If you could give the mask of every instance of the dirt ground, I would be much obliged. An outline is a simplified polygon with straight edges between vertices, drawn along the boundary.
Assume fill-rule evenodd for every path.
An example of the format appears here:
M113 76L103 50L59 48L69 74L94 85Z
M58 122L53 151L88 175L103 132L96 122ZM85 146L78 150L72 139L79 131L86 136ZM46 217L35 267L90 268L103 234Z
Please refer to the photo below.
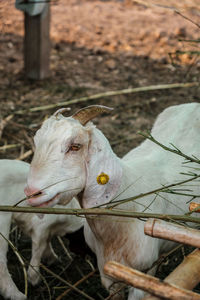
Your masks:
M42 81L34 81L26 79L23 69L23 13L14 9L14 0L0 1L0 120L11 119L5 124L0 141L0 158L22 158L26 161L31 162L32 137L41 124L44 118L52 114L56 109L33 112L28 111L29 108L52 104L108 91L153 85L178 83L199 82L200 78L199 42L200 32L199 22L200 10L197 1L183 1L181 6L177 7L179 14L173 8L177 1L158 1L166 6L166 2L171 9L156 6L140 4L131 1L61 0L51 4L51 77ZM150 129L157 115L165 108L171 105L189 102L200 102L200 89L198 85L193 87L157 90L120 95L82 102L70 105L71 113L82 107L92 104L103 104L114 108L112 115L105 115L95 120L95 124L105 133L113 147L114 151L121 157L142 141L142 137L136 132ZM49 269L74 284L96 268L95 259L84 243L82 232L75 235L63 237L64 244L69 245L72 252L73 261L71 262L56 239L54 245L56 252L61 256L61 261ZM106 291L101 287L97 271L77 287L95 299L104 299L107 295ZM22 292L24 288L24 282L22 270L11 250L8 258L10 271ZM30 241L16 230L11 237L22 255L30 259ZM52 299L56 299L66 289L64 284L50 274L42 272L48 282ZM47 285L43 282L36 288L29 286L29 299L50 299ZM183 254L180 252L171 259L170 269L167 262L160 270L159 274L162 278L182 259ZM61 299L86 299L73 290ZM20 110L27 110L22 114L16 113Z

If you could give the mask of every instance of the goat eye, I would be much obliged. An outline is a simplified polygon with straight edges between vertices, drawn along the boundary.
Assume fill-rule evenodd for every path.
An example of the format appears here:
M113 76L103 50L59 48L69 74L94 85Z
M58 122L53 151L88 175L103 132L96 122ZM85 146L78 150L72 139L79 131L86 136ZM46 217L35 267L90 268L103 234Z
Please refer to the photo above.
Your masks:
M80 150L80 149L82 145L77 143L73 143L75 144L71 144L68 151L76 151Z

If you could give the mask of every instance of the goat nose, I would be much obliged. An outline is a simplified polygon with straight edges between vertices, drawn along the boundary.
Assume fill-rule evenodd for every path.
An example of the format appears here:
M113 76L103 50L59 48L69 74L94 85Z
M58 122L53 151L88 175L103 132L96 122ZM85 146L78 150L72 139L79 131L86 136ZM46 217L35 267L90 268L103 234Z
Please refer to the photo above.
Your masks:
M42 194L42 192L38 189L34 187L26 186L24 190L25 195L28 197L32 196L33 195Z

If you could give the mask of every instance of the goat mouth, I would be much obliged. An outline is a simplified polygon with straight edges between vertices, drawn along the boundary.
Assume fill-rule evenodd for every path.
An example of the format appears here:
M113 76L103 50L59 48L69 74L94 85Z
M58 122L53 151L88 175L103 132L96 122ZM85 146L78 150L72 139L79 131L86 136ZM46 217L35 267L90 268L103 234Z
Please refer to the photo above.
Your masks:
M53 202L57 199L60 194L59 193L54 196L54 197L47 201L41 204L36 206L37 207L41 208L44 207L50 207L56 204Z

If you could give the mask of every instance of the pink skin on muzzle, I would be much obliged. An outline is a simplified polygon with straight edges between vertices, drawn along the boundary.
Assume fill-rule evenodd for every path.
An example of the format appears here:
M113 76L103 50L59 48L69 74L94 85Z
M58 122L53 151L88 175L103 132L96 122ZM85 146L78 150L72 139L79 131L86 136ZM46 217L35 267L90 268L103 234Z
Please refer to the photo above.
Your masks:
M53 197L49 198L49 195L47 194L43 191L41 191L36 188L27 186L24 190L25 194L27 197L27 201L31 206L44 207L48 207L53 206L57 201L58 196L59 198L59 194L53 195Z

